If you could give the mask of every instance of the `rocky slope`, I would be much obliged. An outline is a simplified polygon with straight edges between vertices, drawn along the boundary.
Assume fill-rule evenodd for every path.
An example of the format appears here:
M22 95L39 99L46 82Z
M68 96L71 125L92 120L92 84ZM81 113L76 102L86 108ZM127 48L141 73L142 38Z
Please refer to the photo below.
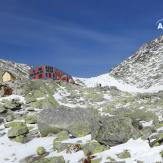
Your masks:
M134 54L115 68L109 74L117 79L120 79L126 82L126 83L134 85L140 88L148 88L157 85L163 85L163 36L161 36L150 42L145 44Z
M82 163L87 160L88 161L104 162L113 161L137 162L139 161L150 162L147 160L152 160L152 162L163 161L160 153L163 149L162 140L163 125L162 120L163 120L162 103L163 92L143 94L142 93L134 94L121 91L114 87L98 87L88 88L84 86L80 86L53 81L49 80L45 81L39 80L31 81L25 80L22 82L15 82L13 89L17 89L20 91L14 90L16 94L5 97L0 97L0 113L1 117L0 134L0 149L1 153L0 162L5 163L12 162L37 163L44 162L49 163L59 161L59 162ZM149 152L149 155L143 155L145 152Z
M28 71L30 67L31 66L29 66L25 64L21 64L13 62L0 59L0 80L1 80L3 72L5 71L9 71L10 72L18 79L28 79Z
M158 88L156 92L151 89L155 84L160 86L162 82L162 78L160 73L163 69L162 64L162 47L161 49L162 36L152 42L146 44L133 56L112 71L111 74L105 74L94 78L86 79L76 78L75 80L79 85L50 80L39 80L31 81L26 79L28 69L27 65L13 63L6 61L1 61L3 70L8 67L15 75L24 74L24 79L8 83L13 90L13 94L9 96L4 96L0 94L0 162L5 163L91 163L121 162L132 163L154 163L163 162L163 89ZM143 69L147 67L150 68L150 72ZM141 72L137 73L140 69L141 66Z

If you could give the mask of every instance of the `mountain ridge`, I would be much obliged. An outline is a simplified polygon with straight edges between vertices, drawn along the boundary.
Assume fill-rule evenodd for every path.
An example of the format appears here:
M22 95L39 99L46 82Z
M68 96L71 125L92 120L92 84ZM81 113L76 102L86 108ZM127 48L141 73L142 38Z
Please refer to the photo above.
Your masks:
M109 74L117 79L120 79L129 84L135 85L136 87L141 88L150 88L150 87L163 84L163 36L160 36L160 37L142 45L134 54L127 59L125 60L112 70Z
M24 79L28 79L28 71L30 68L31 67L26 64L23 64L10 61L6 60L0 59L0 66L1 74L6 71L8 71L12 73L17 79L22 79L20 80Z

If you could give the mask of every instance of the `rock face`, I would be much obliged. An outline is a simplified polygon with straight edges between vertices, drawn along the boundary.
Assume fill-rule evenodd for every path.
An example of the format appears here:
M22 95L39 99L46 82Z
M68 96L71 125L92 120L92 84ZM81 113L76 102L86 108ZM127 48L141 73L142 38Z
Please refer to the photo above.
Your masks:
M57 133L62 130L66 130L70 132L73 136L77 137L80 136L84 136L91 133L92 124L94 124L97 122L98 116L96 112L94 110L86 108L87 109L81 108L69 108L61 106L55 109L46 109L42 111L39 115L38 120L38 126L39 130L43 136L44 136L51 132L56 133Z
M138 87L143 88L147 88L156 85L162 85L163 83L163 36L160 37L150 42L145 44L131 57L130 57L115 68L112 70L110 74L116 78L121 79L126 82L130 84L133 84Z
M28 65L24 64L19 64L14 62L2 60L0 58L0 81L2 81L2 76L3 72L8 71L13 74L16 78L17 79L26 79L30 78L28 76L28 71L30 68Z
M101 118L99 125L94 127L92 134L92 138L105 145L113 146L119 144L127 142L130 138L138 138L139 136L139 132L133 127L131 119L124 117L106 117L108 116Z

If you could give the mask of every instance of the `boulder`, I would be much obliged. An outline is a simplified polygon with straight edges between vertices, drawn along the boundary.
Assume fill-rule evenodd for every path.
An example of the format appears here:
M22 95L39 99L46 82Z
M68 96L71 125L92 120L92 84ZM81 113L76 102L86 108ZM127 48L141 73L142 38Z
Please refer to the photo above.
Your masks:
M45 148L41 146L39 146L36 151L37 153L37 155L44 155L46 152Z
M45 136L49 133L55 133L55 134L63 130L65 130L72 134L75 137L84 136L90 134L92 129L93 124L96 124L98 120L98 114L93 109L85 108L70 108L61 106L55 109L45 109L39 114L38 119L38 128L40 132L43 136Z
M151 139L151 137L147 140L149 140L149 144L151 147L156 146L162 145L163 143L163 134L162 133L158 133L156 137L155 135L155 139Z
M4 124L5 128L10 128L11 127L12 128L13 127L26 125L25 124L24 122L20 122L14 121L12 122L8 122Z
M8 133L8 137L11 138L17 137L18 136L27 134L29 131L26 125L21 123L17 123L19 124L15 124L11 129L9 129Z
M130 158L131 156L128 150L124 150L124 151L118 154L117 155L118 158L123 159Z
M33 124L37 123L37 117L34 115L28 115L27 117L26 115L25 122L28 124Z
M14 100L9 101L11 100L5 100L3 101L4 105L4 108L9 109L14 111L17 110L21 109L21 103L18 102L20 101Z
M53 143L53 147L54 151L61 152L68 149L71 144L69 143L63 143L59 141L54 140Z
M99 142L91 142L89 143L84 145L83 148L84 153L86 156L90 154L93 154L104 151L105 150L107 150L107 147L98 143Z
M54 140L58 141L62 141L68 139L69 139L69 133L66 131L63 131L59 132L56 136L58 137Z
M112 146L127 142L130 138L138 138L139 136L139 132L133 127L131 119L126 117L119 117L117 116L113 117L109 117L107 116L100 119L99 125L95 125L93 130L92 131L92 138L98 141L99 143L107 145Z
M21 136L17 136L15 139L16 142L21 143L26 143L27 141L27 137L23 135L19 135Z

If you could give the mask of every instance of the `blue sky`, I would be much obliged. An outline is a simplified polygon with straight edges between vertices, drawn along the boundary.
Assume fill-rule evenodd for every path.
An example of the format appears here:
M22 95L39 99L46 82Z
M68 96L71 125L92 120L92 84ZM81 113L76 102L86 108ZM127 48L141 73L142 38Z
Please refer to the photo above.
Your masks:
M75 76L86 77L95 76L109 71L109 69L113 67L134 53L144 42L149 41L163 34L163 30L157 30L156 23L157 20L163 18L163 1L161 0L154 1L144 0L64 0L0 0L0 58L33 65L47 64L55 66Z

